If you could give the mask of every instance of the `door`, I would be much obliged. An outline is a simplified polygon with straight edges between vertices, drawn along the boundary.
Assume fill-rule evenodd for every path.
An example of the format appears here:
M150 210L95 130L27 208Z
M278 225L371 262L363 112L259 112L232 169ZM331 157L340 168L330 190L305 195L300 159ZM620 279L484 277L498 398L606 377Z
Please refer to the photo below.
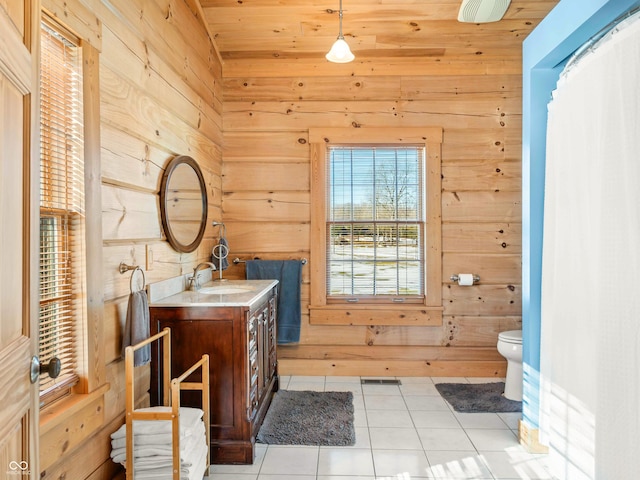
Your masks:
M0 366L0 479L39 479L37 447L38 401L38 382L30 383L31 358L37 353L38 319L38 167L36 142L38 130L36 126L38 37L39 6L37 1L0 1Z

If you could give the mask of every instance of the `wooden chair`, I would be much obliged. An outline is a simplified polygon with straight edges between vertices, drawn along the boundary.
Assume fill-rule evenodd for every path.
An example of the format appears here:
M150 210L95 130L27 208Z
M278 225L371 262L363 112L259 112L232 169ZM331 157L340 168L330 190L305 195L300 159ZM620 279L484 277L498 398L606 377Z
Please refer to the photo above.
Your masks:
M173 480L180 480L181 461L180 456L180 434L179 423L180 391L185 390L199 390L202 394L202 405L206 439L207 451L205 471L205 477L210 466L210 433L209 429L210 419L209 378L209 356L206 354L179 377L171 379L171 349L170 329L166 328L157 334L135 345L125 348L126 404L126 480L134 480L134 447L133 420L168 420L172 422L172 470ZM134 404L135 397L134 355L135 351L157 340L163 340L162 348L163 354L162 362L163 382L163 406L171 406L171 411L136 411ZM186 379L199 368L202 369L202 382L185 382Z

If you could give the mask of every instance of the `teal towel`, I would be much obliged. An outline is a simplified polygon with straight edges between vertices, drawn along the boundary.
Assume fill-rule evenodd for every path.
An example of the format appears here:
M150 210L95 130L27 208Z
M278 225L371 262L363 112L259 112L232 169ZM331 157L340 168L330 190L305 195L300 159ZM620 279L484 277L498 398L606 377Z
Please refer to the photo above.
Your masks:
M301 302L302 262L298 260L248 260L246 264L246 279L274 279L279 281L279 288L277 322L277 344L299 343L300 336L301 314Z

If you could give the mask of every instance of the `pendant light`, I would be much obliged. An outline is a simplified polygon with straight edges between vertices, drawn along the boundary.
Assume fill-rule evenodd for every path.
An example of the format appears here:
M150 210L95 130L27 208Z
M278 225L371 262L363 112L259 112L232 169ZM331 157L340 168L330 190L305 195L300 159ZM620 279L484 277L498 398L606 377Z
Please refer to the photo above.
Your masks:
M347 63L353 61L355 58L343 36L342 29L342 21L343 15L342 4L342 0L340 0L339 19L339 34L335 42L328 53L326 55L327 60L336 63Z

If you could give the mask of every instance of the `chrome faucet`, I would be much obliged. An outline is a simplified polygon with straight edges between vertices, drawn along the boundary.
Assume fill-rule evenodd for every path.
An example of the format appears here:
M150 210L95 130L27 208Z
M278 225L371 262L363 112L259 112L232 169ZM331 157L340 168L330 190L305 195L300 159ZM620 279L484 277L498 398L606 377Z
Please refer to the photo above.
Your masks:
M195 290L193 291L199 290L200 286L198 282L198 273L201 269L209 267L214 271L216 270L216 266L211 262L202 262L195 267L193 273L192 277L189 278L189 286L190 290Z

